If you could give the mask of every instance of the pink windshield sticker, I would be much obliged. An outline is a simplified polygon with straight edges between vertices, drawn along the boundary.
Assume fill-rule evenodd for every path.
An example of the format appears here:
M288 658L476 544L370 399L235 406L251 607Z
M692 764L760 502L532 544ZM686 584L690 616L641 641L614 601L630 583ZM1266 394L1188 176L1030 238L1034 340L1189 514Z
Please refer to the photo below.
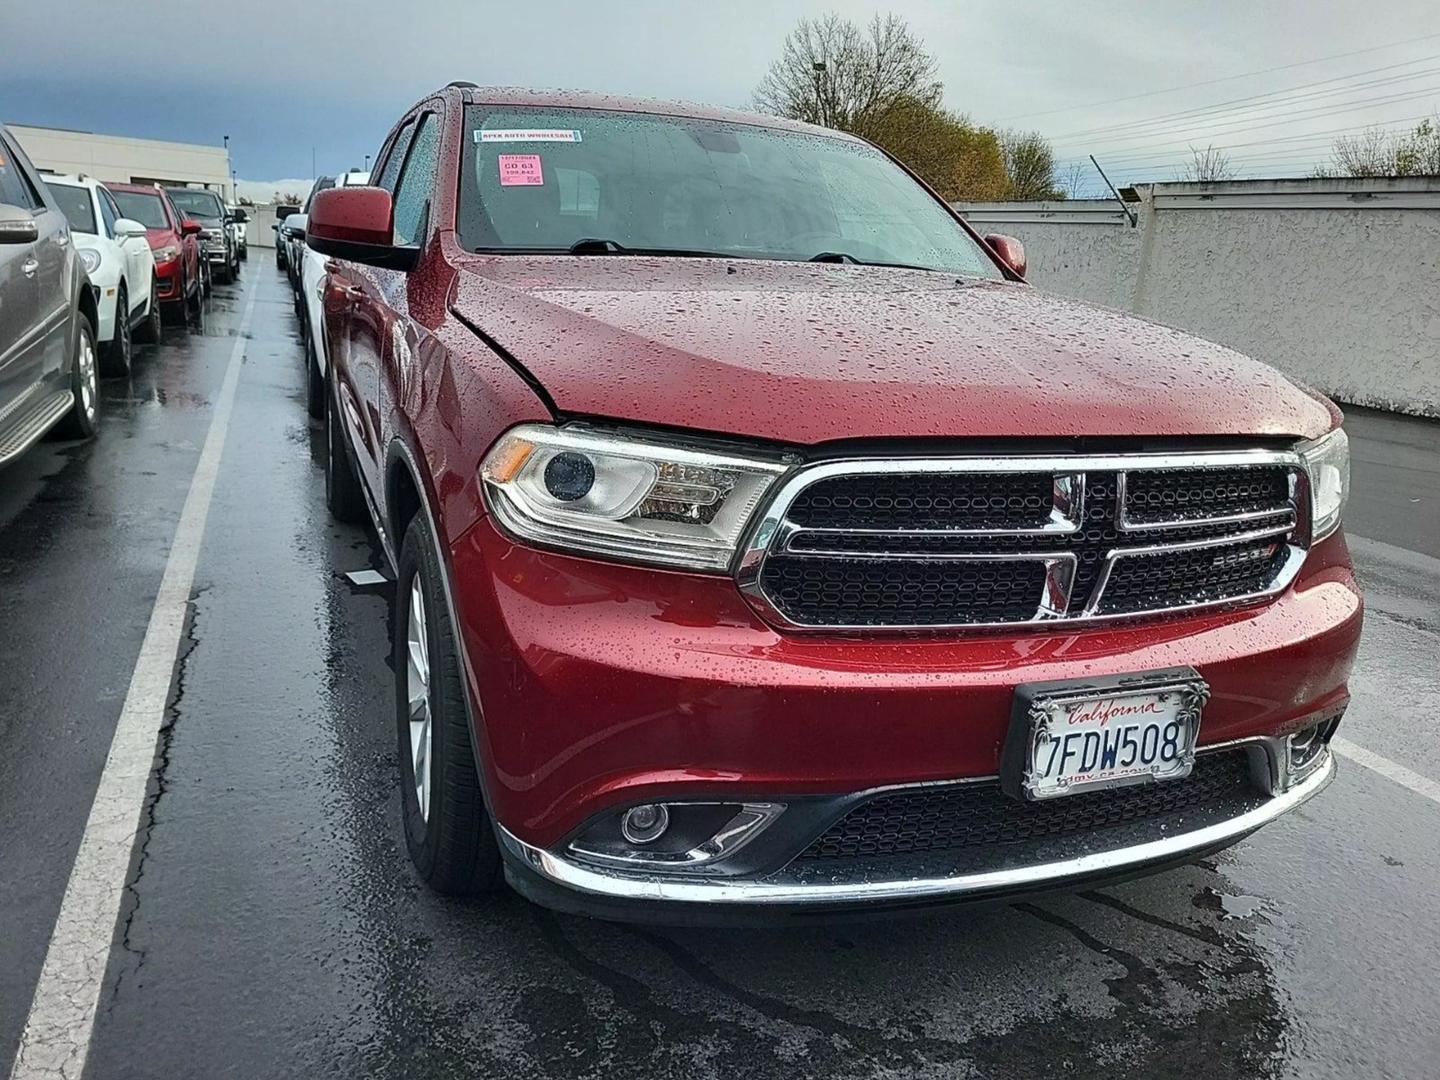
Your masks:
M497 154L499 179L502 186L530 186L543 184L543 175L540 155L536 154Z

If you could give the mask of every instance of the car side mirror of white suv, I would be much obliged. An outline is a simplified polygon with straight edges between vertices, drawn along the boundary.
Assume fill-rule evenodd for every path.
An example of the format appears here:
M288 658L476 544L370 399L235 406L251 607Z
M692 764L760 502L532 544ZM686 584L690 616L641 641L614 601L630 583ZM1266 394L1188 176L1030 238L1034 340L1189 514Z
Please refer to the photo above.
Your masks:
M147 227L134 220L121 217L115 220L114 231L116 238L121 240L139 237L144 238L147 234Z

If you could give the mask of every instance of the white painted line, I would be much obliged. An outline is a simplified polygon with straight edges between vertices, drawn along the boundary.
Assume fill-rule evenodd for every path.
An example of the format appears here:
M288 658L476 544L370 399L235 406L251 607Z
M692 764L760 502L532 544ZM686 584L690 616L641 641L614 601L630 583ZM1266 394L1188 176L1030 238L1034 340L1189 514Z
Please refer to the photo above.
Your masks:
M1440 783L1373 752L1337 736L1331 739L1331 748L1343 756L1373 771L1431 801L1440 804Z
M259 282L258 275L247 302L209 429L178 524L152 613L52 934L11 1073L11 1080L75 1080L83 1073L98 1004L165 711L202 540L234 402Z

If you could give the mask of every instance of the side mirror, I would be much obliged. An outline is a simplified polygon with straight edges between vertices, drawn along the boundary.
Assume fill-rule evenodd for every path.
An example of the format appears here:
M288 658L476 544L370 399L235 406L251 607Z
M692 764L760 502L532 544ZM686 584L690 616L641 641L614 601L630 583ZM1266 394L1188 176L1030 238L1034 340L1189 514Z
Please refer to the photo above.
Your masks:
M398 246L393 243L393 207L390 193L382 188L367 186L347 186L327 189L317 193L312 201L306 229L307 244L316 252L339 259L404 272L412 270L419 260L419 247L411 245Z
M24 244L36 242L39 235L38 224L30 211L24 208L7 204L0 204L0 244Z
M249 218L245 210L237 209L231 213L231 222L241 224L248 223Z
M147 236L147 228L135 220L121 217L116 219L114 225L114 232L117 239L143 238Z
M1003 234L993 233L985 236L985 240L1006 267L1022 279L1026 276L1027 263L1023 244L1016 238Z
M293 205L281 204L276 206L274 211L277 222L283 221L291 215L299 212L300 207Z
M201 234L203 230L201 224L193 219L185 218L181 224L181 231L183 236L193 236Z

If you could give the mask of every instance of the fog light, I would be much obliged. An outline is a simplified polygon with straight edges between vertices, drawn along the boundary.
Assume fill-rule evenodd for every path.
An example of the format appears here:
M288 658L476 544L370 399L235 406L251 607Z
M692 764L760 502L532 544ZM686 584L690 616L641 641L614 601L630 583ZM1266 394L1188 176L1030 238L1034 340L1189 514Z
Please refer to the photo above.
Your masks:
M630 809L624 814L621 824L621 832L627 842L637 845L647 845L659 839L666 832L670 822L669 813L665 806L660 804L644 804Z
M1312 724L1289 736L1287 746L1290 784L1300 780L1314 769L1323 759L1329 742L1341 718L1337 715Z

